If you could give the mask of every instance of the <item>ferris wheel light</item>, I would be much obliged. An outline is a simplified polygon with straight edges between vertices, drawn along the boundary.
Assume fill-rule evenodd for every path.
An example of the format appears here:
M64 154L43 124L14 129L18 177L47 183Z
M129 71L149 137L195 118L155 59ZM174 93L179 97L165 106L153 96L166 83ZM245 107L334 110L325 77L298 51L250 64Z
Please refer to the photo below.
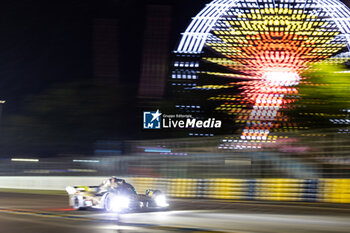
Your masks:
M264 74L263 73L262 79L270 85L283 86L289 86L298 85L300 80L300 76L296 73L292 72L268 72Z

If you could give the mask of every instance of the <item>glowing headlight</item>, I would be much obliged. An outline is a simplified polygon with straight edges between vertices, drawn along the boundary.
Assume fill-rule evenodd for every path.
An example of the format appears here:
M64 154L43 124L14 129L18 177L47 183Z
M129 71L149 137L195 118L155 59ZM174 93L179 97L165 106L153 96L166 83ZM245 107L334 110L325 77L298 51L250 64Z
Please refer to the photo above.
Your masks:
M166 197L163 195L159 195L155 197L155 202L157 206L162 207L167 207L168 205L167 200L166 202Z
M130 201L128 197L124 196L116 196L111 199L111 206L113 211L119 211L125 209L127 209L129 206Z

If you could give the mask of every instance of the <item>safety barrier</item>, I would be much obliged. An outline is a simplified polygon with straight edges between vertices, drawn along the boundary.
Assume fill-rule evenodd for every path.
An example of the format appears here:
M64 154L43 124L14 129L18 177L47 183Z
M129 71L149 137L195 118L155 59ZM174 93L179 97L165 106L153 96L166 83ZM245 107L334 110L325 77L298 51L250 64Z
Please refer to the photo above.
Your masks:
M324 202L343 203L350 203L350 179L321 179L320 182L320 190L319 188L320 201Z
M350 179L263 179L224 179L220 178L208 179L169 179L147 178L136 178L127 178L128 181L134 184L136 189L140 192L145 191L146 187L158 189L165 191L170 197L189 198L201 198L224 199L259 200L274 201L293 201L316 202L350 203Z
M181 179L159 178L137 177L124 177L126 181L134 185L136 189L139 193L143 193L148 189L158 189L164 191L169 197L188 198L234 199L241 200L256 200L279 201L297 201L320 202L345 203L350 203L350 179L248 179L226 179L222 178L204 179ZM83 185L98 185L107 177L54 177L48 176L26 177L14 176L10 177L0 176L0 188L25 189L60 190L64 190L66 186Z

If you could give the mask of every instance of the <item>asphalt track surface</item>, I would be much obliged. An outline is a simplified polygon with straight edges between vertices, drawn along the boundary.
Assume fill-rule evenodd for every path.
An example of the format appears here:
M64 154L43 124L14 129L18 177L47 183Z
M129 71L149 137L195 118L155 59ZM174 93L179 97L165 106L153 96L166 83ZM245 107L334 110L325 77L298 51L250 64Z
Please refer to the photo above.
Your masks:
M339 205L308 203L276 203L244 201L184 200L170 200L171 207L167 211L139 212L128 213L118 216L95 210L76 211L69 208L67 197L62 195L50 195L7 193L1 192L0 197L0 233L82 233L131 233L138 232L142 233L155 232L211 232L218 233L231 232L240 233L259 232L263 233L268 232L288 233L293 232L307 233L342 232L350 232L350 205Z

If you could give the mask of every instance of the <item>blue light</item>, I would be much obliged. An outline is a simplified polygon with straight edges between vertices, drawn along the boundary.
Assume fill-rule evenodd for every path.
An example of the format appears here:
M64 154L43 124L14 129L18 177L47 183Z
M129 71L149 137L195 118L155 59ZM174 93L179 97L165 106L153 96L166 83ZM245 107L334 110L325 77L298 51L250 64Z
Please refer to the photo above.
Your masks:
M147 148L143 151L147 152L160 153L171 153L171 149L163 148Z

